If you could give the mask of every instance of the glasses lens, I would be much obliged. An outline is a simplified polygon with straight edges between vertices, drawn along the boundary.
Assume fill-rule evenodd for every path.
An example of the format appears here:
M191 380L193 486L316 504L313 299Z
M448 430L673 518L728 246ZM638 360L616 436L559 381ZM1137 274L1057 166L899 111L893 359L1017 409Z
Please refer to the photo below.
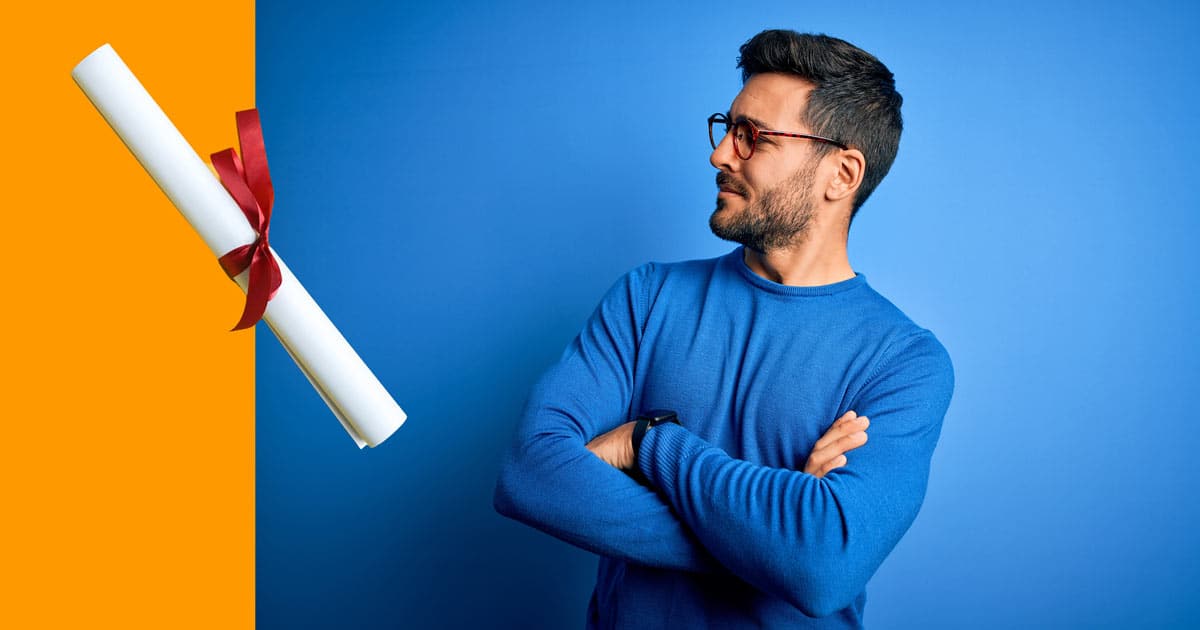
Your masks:
M710 143L714 150L718 146L728 132L728 124L723 117L711 117L708 122Z
M749 159L754 149L754 138L752 129L748 123L744 121L736 124L733 128L733 136L735 153L742 159Z

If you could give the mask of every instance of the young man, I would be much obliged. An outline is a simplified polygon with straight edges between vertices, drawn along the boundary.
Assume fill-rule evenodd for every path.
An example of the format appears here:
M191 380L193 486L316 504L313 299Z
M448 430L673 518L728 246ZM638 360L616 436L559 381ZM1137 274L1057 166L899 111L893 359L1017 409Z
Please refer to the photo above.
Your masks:
M901 132L900 99L889 70L874 57L840 39L785 31L764 31L740 48L744 85L727 112L709 117L718 195L710 226L717 236L743 245L720 259L640 266L616 283L561 359L535 386L498 481L495 501L498 511L602 556L587 625L598 628L683 628L716 627L861 628L867 582L915 519L925 492L931 458L954 385L950 357L932 333L914 324L851 269L845 248L851 219L892 165Z

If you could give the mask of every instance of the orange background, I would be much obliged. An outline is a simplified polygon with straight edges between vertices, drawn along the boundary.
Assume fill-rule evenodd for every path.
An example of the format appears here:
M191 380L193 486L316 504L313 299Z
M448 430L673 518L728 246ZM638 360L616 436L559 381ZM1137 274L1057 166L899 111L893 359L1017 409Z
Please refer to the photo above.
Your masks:
M254 626L254 341L252 332L227 333L241 312L242 295L199 239L86 99L68 75L75 64L102 43L110 42L201 156L236 144L234 112L254 104L254 3L219 0L184 7L159 2L31 3L8 8L0 32L0 57L3 61L3 228L0 232L0 255L6 277L2 315L4 420L0 456L0 495L4 506L0 552L0 627L236 628Z

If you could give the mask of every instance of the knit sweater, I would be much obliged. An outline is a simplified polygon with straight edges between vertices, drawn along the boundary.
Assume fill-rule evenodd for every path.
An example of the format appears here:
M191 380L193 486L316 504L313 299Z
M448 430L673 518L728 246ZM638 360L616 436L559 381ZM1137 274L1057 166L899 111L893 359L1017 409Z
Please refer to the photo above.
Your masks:
M869 286L864 275L814 288L771 283L749 270L740 248L720 258L639 267L616 282L561 358L535 385L501 470L495 496L496 510L602 557L588 613L588 628L681 628L719 627L862 628L866 583L914 521L924 497L932 455L953 390L953 371L948 354L932 333L920 327ZM586 443L649 409L674 409L683 425L661 425L647 432L636 458L642 481L606 464L586 449ZM847 453L847 464L820 478L801 472L815 441L848 409L869 417L868 443Z

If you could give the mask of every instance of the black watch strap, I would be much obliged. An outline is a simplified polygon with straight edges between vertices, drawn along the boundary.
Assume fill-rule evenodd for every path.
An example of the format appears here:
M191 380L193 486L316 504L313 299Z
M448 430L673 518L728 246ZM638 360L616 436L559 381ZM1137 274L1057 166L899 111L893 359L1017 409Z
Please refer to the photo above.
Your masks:
M639 453L641 444L647 432L654 427L663 424L668 423L681 424L675 412L668 410L652 410L643 412L636 418L632 436L632 443L635 459Z

